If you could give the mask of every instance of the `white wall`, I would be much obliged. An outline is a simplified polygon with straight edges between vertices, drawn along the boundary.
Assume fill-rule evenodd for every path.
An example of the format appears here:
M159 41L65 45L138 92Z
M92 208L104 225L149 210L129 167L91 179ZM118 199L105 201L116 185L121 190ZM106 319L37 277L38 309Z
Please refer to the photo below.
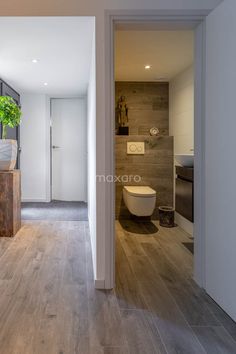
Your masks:
M44 95L28 94L21 94L22 116L22 120L20 132L21 148L22 148L21 157L22 185L22 201L49 201L49 167L50 169L48 151L50 144L48 108L49 102L48 97Z
M194 147L194 80L193 67L191 66L170 81L169 92L169 135L174 136L174 154L189 154Z
M105 10L145 10L180 10L182 12L186 10L205 10L210 11L222 1L220 0L147 0L145 2L142 0L102 0L98 1L94 0L81 1L75 0L69 0L66 2L59 2L56 0L42 0L36 4L28 0L11 0L11 2L5 2L1 4L0 15L5 16L67 16L96 16L96 97L96 119L97 123L96 134L96 154L97 158L96 169L97 174L101 175L105 173L107 168L105 156L106 154L106 143L105 136L106 128L105 109L106 105L105 88L105 75L107 68L107 64L105 58ZM96 195L96 199L100 206L97 210L96 235L96 259L97 268L95 270L95 278L100 279L105 279L105 265L107 255L105 251L106 247L106 237L110 235L110 229L106 227L106 209L107 201L110 197L107 193L106 187L104 183L97 184ZM107 249L107 252L111 251Z
M179 74L170 81L169 88L169 135L174 137L174 154L191 154L194 147L194 78L193 65ZM188 233L193 236L193 223L188 220L176 212L175 217L176 223ZM175 180L174 182L174 188L175 186ZM174 192L175 194L175 187Z
M221 306L236 321L236 283L235 279L236 259L236 230L235 226L236 210L236 140L235 136L236 128L235 88L236 76L235 66L236 60L236 48L235 44L236 26L235 16L236 12L236 0L227 0L208 16L206 23L207 36L206 89L206 153L205 157L206 163L206 290Z
M88 214L91 241L93 261L94 271L96 277L97 272L97 263L96 250L97 246L96 239L96 209L96 169L96 88L95 47L95 27L94 29L94 37L91 62L89 83L88 87L87 98L87 143L88 159L87 163L88 169Z

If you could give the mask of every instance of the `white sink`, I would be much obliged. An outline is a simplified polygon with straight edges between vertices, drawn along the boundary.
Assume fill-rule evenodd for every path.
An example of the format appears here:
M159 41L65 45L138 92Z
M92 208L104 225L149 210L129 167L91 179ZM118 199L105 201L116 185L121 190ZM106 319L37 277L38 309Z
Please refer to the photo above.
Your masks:
M176 156L175 154L175 159L181 166L186 167L193 167L194 165L194 155L192 154L177 154Z

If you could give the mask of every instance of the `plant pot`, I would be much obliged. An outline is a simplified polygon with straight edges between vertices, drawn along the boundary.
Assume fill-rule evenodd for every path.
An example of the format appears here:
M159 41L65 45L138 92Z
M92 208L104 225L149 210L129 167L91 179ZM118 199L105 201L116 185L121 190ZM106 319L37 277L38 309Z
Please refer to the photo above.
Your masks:
M16 164L17 156L17 142L16 140L4 139L0 139L0 170L1 170L5 171L14 170Z

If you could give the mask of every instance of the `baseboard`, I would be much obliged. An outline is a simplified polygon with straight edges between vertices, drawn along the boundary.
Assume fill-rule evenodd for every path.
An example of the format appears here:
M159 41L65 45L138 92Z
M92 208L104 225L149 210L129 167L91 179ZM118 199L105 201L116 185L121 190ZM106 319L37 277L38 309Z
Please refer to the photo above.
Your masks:
M179 214L180 213L175 212L175 221L178 226L179 226L185 231L192 236L193 236L193 223L188 220Z
M51 201L47 199L31 199L23 198L22 197L21 202L47 202L47 203Z
M105 289L105 280L103 279L95 279L94 282L95 288L98 289Z

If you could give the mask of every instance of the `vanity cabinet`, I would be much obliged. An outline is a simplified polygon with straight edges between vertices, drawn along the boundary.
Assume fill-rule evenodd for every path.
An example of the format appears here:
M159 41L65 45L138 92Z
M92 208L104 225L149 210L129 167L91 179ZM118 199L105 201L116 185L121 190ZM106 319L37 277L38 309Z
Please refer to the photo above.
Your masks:
M0 79L0 95L3 96L9 96L13 98L16 103L16 104L20 106L20 96L12 87L7 84L4 80ZM17 140L18 144L18 154L16 168L19 169L20 167L20 126L13 128L8 127L7 132L7 139L10 139ZM0 123L0 138L2 135L2 127Z
M176 175L175 198L175 209L180 215L184 217L188 220L192 222L194 222L194 169L192 168L186 167L176 166Z

